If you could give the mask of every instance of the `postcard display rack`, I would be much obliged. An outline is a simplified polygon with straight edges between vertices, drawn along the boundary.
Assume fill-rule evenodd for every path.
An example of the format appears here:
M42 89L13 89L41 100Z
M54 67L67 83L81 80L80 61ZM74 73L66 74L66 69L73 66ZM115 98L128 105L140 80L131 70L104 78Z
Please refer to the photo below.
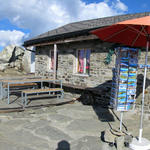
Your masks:
M113 73L113 79L111 95L111 103L113 106L117 111L126 111L130 110L133 106L135 102L136 98L136 84L137 80L136 79L137 75L138 61L138 49L128 48L117 48L116 51L116 64Z
M123 113L124 111L128 111L134 107L135 106L136 94L136 85L137 81L136 76L137 78L138 59L138 49L128 48L117 48L116 51L116 62L115 67L113 71L112 87L111 92L111 104L115 110L122 112L121 114L120 125L120 131L122 127L122 121Z

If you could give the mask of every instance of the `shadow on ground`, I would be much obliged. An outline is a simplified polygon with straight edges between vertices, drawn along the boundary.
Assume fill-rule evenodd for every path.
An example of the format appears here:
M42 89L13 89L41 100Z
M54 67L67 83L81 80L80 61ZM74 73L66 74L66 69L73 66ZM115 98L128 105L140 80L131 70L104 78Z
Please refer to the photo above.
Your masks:
M99 85L99 86L92 88L86 88L82 93L78 100L84 105L92 105L93 109L97 115L100 121L105 122L113 122L114 120L113 114L111 113L109 108L110 108L109 102L110 104L110 98L111 90L112 80L108 80L110 81L104 82L104 83Z
M58 141L57 149L55 150L70 150L70 145L68 141L64 140L63 140L59 142Z

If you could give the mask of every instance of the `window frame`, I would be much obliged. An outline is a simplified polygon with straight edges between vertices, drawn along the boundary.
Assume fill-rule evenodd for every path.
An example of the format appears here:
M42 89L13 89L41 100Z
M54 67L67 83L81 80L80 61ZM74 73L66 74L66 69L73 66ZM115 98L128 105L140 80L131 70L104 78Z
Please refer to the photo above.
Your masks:
M87 60L86 62L87 58L86 60L87 50L90 50L90 57L91 55L91 49L87 49L83 48L84 49L76 49L76 59L75 70L75 74L83 76L82 75L88 76L86 75L90 75L90 67L89 69L89 73L86 73L86 68ZM78 69L79 65L79 52L80 50L84 50L84 56L83 61L84 59L83 73L79 73ZM90 58L89 57L89 59L90 59Z

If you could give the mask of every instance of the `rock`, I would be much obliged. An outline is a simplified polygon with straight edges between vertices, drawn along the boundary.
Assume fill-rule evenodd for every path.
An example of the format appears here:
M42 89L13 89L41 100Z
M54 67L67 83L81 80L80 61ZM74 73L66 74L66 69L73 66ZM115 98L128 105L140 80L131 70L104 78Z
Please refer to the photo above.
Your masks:
M0 71L4 72L7 68L8 71L9 68L13 68L19 71L23 72L30 73L31 56L31 52L23 49L23 48L13 45L9 45L0 52Z
M15 68L20 71L21 69L23 71L22 65L22 61L18 60L16 60L15 63Z
M130 135L125 135L124 143L126 147L129 147L129 145L132 141L132 136Z
M124 148L124 136L119 136L121 137L116 137L115 141L116 141L117 150L123 150Z
M3 72L7 69L12 68L17 68L15 69L20 70L22 65L22 57L24 54L24 49L20 47L13 45L9 45L11 46L8 46L1 51L0 54L0 71L4 71Z
M114 144L115 142L115 140L116 136L111 133L110 129L106 129L104 132L104 137L102 137L104 141L110 144Z
M110 143L114 143L115 141L116 136L111 133L110 129L106 129L104 132L104 141Z
M1 51L0 54L0 58L1 62L7 62L8 63L12 55L12 53L15 47L14 45L9 45L11 46L8 46Z
M0 54L0 60L8 63L14 61L21 55L23 55L24 51L24 49L20 47L14 45L10 45L8 46L1 51Z
M5 64L0 64L0 71L4 72L8 67L9 63L3 63Z
M11 62L10 64L9 62L9 67L12 68L16 67L15 66L15 62Z
M16 68L9 68L5 70L3 76L7 76L5 75L10 76L14 76L19 75L17 76L22 75L25 73L23 72L18 71Z

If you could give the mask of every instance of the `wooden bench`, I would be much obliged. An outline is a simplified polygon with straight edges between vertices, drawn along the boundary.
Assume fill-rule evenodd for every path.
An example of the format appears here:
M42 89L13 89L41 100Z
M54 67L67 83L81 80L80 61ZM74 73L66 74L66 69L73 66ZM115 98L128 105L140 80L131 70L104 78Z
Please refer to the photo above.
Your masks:
M52 93L56 93L57 95L57 99L60 94L60 98L63 98L64 94L64 92L62 88L49 88L47 89L36 89L24 90L23 89L21 94L22 100L22 104L26 106L27 104L27 96L30 94L35 94L44 93L48 93L50 95ZM60 93L57 93L58 92Z

